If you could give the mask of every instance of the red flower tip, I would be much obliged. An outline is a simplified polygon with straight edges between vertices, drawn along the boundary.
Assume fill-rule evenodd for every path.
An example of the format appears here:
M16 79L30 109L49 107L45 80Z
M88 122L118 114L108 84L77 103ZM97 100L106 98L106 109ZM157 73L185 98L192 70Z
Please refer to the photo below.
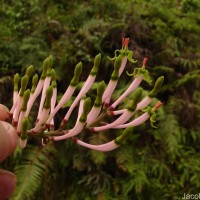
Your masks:
M129 38L126 38L122 36L122 48L128 47L129 42Z
M32 134L32 135L36 133L34 130L33 131L32 129L30 134Z
M65 126L67 124L68 120L64 119L63 119L61 124L59 128L59 130L62 130Z
M147 66L146 65L148 58L149 57L145 57L143 60L143 66Z
M161 105L162 107L163 103L160 101L159 100L155 106L154 107L156 111Z
M77 142L77 138L73 137L72 138L71 137L72 141L76 143Z
M109 104L108 103L104 103L104 107L106 110L109 106Z
M45 127L47 130L50 126L51 125L46 123L45 126Z
M48 139L50 140L48 141L54 141L54 137L52 136L51 135Z
M94 128L90 128L90 130L89 128L90 132L94 133L95 132Z
M50 129L53 130L54 128L54 124L50 124Z

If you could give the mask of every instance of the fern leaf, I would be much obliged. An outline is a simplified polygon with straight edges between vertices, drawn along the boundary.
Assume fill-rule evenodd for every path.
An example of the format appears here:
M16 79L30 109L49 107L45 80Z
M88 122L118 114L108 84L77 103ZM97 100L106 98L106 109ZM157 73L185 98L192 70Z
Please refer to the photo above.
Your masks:
M53 156L51 155L55 155L56 151L52 143L48 143L45 147L41 148L34 146L28 146L24 151L22 155L23 156L22 161L22 162L15 167L15 173L17 177L17 186L15 192L11 198L11 200L17 200L32 199L35 193L40 187L40 186L43 181L45 176L49 176L50 172L51 167L52 169L53 163Z

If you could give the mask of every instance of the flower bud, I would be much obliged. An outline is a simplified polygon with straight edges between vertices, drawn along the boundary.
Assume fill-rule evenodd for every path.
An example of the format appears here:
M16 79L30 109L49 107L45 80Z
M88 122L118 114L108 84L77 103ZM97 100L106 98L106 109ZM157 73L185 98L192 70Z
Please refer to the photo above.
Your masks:
M94 63L94 65L90 73L90 75L95 76L97 74L99 65L101 60L101 55L99 52L99 54L95 56Z
M26 89L28 83L28 79L29 79L27 75L26 75L22 77L21 81L21 85L20 96L22 97Z
M52 95L53 95L53 87L51 86L49 86L46 91L46 98L44 106L45 110L46 109L50 108Z
M35 74L32 79L32 84L31 93L34 93L38 82L38 76L39 75Z
M98 87L97 90L97 94L94 104L95 107L100 107L102 104L102 97L105 90L106 86L104 81L103 81L101 82L100 82Z
M85 121L86 123L88 113L89 113L91 106L91 99L90 98L86 98L84 101L83 112L81 116L79 121L84 123Z
M26 69L26 74L28 77L29 80L31 76L33 71L33 66L32 65L30 66Z
M30 89L28 89L24 92L22 105L21 110L21 111L25 111L24 112L27 110L27 104L30 97Z
M134 94L133 99L131 103L128 108L129 111L133 112L136 108L138 103L141 99L142 95L142 90L140 87L139 90L138 88Z
M118 145L120 145L127 139L129 134L132 133L133 129L133 127L129 126L131 127L128 127L124 130L122 134L115 139L115 143Z
M114 70L111 76L111 80L115 80L114 81L118 79L119 77L119 71L122 61L122 56L118 56L115 61L114 64Z
M40 79L43 80L44 80L47 75L47 72L49 68L50 70L53 64L53 59L51 55L45 59L43 63L43 67L42 65L43 69L43 71L41 76Z
M14 91L18 91L18 87L19 81L20 78L18 73L16 73L14 77Z
M72 79L70 83L70 86L76 86L78 83L79 78L82 71L82 62L79 62L75 67L74 73L74 77Z
M160 76L162 77L159 77L156 81L154 85L154 88L150 91L148 96L152 98L155 97L155 96L158 92L160 89L162 85L164 80L164 76Z

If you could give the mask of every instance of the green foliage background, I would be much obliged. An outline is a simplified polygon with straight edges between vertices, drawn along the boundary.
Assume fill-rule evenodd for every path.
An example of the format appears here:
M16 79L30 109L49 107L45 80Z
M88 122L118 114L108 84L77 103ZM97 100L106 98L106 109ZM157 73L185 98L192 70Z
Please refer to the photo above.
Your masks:
M105 56L112 56L115 49L121 47L121 32L130 38L130 49L134 51L134 57L140 65L144 56L148 54L148 69L154 78L164 75L165 79L164 86L158 96L165 104L158 112L158 120L156 129L151 128L149 123L137 127L126 144L117 150L106 154L82 148L69 141L64 141L42 147L40 140L32 139L30 145L23 151L17 149L13 156L2 163L2 167L15 172L18 178L18 185L15 193L11 199L15 200L32 199L42 200L46 199L51 200L56 199L85 200L95 199L100 200L119 200L145 199L154 200L180 199L184 193L191 193L196 194L200 192L200 45L200 1L196 0L110 0L66 1L46 0L42 1L38 0L27 1L23 0L1 0L0 13L0 74L1 102L11 107L12 85L12 77L17 72L23 73L28 65L33 64L39 73L41 69L41 63L49 54L53 55L61 95L68 84L75 65L82 60L85 69L82 75L82 81L84 81L93 61L93 57L101 51L103 59L98 79L104 79L108 81L112 66ZM85 133L85 138L92 143L102 143L109 140L109 132L97 134ZM130 81L127 77L123 77L114 95L114 99L118 97ZM133 70L130 64L126 70ZM147 90L149 86L141 84Z

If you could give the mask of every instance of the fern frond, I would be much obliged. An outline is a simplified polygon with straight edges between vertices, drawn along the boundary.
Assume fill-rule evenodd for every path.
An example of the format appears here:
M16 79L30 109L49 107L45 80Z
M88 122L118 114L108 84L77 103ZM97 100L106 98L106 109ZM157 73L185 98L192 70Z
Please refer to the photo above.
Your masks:
M54 162L53 155L55 155L56 151L52 143L48 143L45 147L40 148L36 146L28 146L24 151L22 155L23 157L22 162L16 166L15 171L15 173L17 177L17 186L15 192L11 198L11 200L17 200L32 199L35 193L39 188L45 177L49 176L51 170Z
M199 79L200 75L200 70L194 70L191 72L189 72L181 78L177 80L176 85L176 87L178 87L182 86L187 83L193 81L198 81L200 78Z

